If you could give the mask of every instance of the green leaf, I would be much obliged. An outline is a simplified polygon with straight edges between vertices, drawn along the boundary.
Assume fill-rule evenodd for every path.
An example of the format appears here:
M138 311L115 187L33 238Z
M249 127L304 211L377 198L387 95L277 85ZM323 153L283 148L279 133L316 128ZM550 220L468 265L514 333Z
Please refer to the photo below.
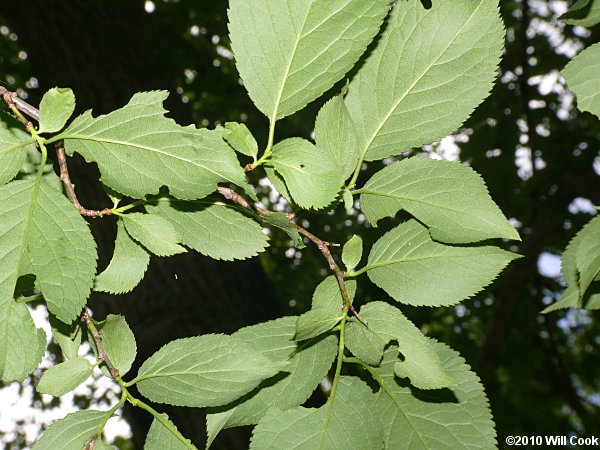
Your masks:
M63 395L71 391L89 378L93 371L94 367L87 359L77 356L69 360L51 367L44 372L36 388L39 393L48 394L58 397Z
M53 337L60 347L63 353L67 359L72 359L77 357L82 338L82 333L80 329L72 340L72 337L75 331L77 324L66 324L57 319L56 317L51 314L49 316L49 320Z
M360 150L354 130L355 126L344 102L342 96L336 96L330 100L322 107L317 116L315 124L315 135L316 145L325 151L328 151L339 166L343 168L344 178L350 177L355 168L360 154Z
M543 314L546 314L557 310L571 308L581 308L582 306L581 296L580 295L579 290L576 285L569 285L565 290L562 295L559 301L551 304L540 312Z
M26 146L26 158L24 163L20 169L17 179L22 180L35 180L39 172L42 158L41 154L34 144ZM49 186L62 193L64 185L60 179L56 174L54 168L54 164L52 160L46 159L45 165L42 169L42 178ZM13 129L12 131L18 135L22 135L29 139L29 134L19 129Z
M113 208L117 208L124 196L118 192L106 185L102 184L102 188L113 204Z
M600 274L600 216L597 216L585 225L579 233L579 243L577 246L575 258L577 267L579 274L579 287L581 295L584 295L593 280L597 278Z
M582 307L582 300L590 284L593 280L599 276L600 270L600 260L598 246L598 232L600 221L600 215L589 221L571 240L563 253L561 260L561 272L564 280L568 287L564 292L560 300L544 309L541 313L547 313L559 309L573 307Z
M343 195L343 200L345 209L348 213L352 210L354 206L354 202L353 198L352 193L347 187L344 187L342 197Z
M343 301L338 283L334 275L330 275L323 280L317 287L314 292L312 298L312 309L320 309L329 311L329 316L340 316L343 305ZM348 294L350 302L352 303L356 292L357 285L355 280L350 280L346 279L345 284L346 290Z
M229 403L254 389L263 380L287 368L287 361L273 361L262 355L252 351L252 347L242 341L231 336L211 334L201 336L175 340L167 344L144 362L135 381L139 392L152 401L180 406L202 407L223 405Z
M99 438L95 440L94 450L119 450L116 447L105 442L101 439Z
M177 244L182 241L182 236L168 220L153 214L131 213L122 216L126 231L134 239L151 252L159 256L171 256L175 254L187 252L185 248Z
M36 288L42 292L50 311L60 320L68 324L78 316L91 290L95 273L97 255L96 246L87 224L70 202L60 193L43 181L38 184L35 180L15 181L0 187L0 202L3 206L0 216L0 303L12 297L18 275L30 273L36 275Z
M65 125L67 121L71 116L75 108L75 97L71 89L67 88L60 88L56 87L51 89L45 93L40 103L39 112L39 126L38 133L54 133L60 131Z
M306 247L298 231L289 220L287 214L283 212L277 212L267 215L253 214L254 217L268 226L277 228L285 232L292 240L297 249L302 249Z
M450 377L458 383L453 388L420 393L410 386L398 383L394 369L399 360L396 346L390 346L386 351L380 367L372 369L377 375L382 386L376 396L377 400L374 411L383 425L385 449L409 449L414 450L438 448L497 448L496 435L488 401L478 377L470 369L459 355L444 344L434 343L433 347Z
M152 423L145 440L144 446L144 450L185 450L191 448L197 448L188 440L189 447L187 446L176 437L171 431L155 418ZM161 414L162 417L166 419L175 430L177 429L173 423L171 422L166 414Z
M346 329L346 346L354 355L371 365L378 365L383 355L385 345L394 340L398 342L398 349L404 357L404 361L398 361L395 365L395 374L400 377L408 377L412 385L420 389L439 389L455 385L455 381L449 377L436 352L431 340L425 337L417 327L403 315L400 310L384 302L371 302L361 308L360 314L367 321L368 326L354 319L349 320Z
M21 296L27 297L29 293L30 295L35 289L35 276L31 274L20 275L15 286L14 295L15 300Z
M382 448L382 427L375 415L375 398L369 387L361 379L344 376L339 379L338 387L332 402L326 404L318 409L299 407L285 411L272 407L254 429L250 449L284 449L288 450L301 449L319 450L326 449L352 449L361 450Z
M233 336L251 346L255 352L263 354L275 360L289 360L288 374L281 373L263 381L257 388L229 405L207 409L208 448L220 430L232 427L255 424L261 419L270 407L274 407L285 410L295 407L306 401L330 369L338 350L338 341L336 335L327 335L321 339L304 342L299 346L292 338L295 332L296 317L286 317L240 329Z
M22 382L40 364L46 348L46 336L43 330L35 327L33 320L26 305L2 296L0 300L0 379L5 383L16 381ZM0 232L0 249L5 246Z
M225 130L223 136L224 138L232 148L238 152L251 157L256 161L256 159L258 152L258 145L254 137L248 129L246 125L242 123L232 122L227 122L225 125Z
M168 197L158 198L154 205L150 204L146 205L146 209L152 214L156 214L172 223L182 236L181 242L187 246L212 258L224 260L244 259L252 257L263 251L268 245L268 237L263 233L262 228L258 223L235 209L223 204L216 204L202 201L198 202L182 201Z
M104 321L97 323L97 328L102 336L102 342L105 353L113 365L123 377L131 368L137 353L137 347L134 335L123 316L110 314ZM105 375L111 377L106 367L102 366L101 369Z
M600 0L577 0L569 9L566 13L559 17L559 20L570 25L576 25L590 27L600 23Z
M270 0L252 3L242 0L231 0L229 7L229 30L238 70L251 98L260 111L273 120L281 119L302 108L334 85L356 62L376 34L388 9L389 1L377 0L366 2L362 0Z
M69 414L65 417L52 423L43 433L39 440L33 445L32 450L82 450L87 442L100 432L102 426L108 418L109 412L90 410L83 410Z
M77 151L89 162L96 162L102 175L102 182L120 193L136 198L143 198L148 194L157 194L161 186L167 186L171 194L178 198L191 200L204 197L213 192L219 182L230 182L242 187L255 199L255 194L247 183L234 151L222 139L223 129L212 130L198 129L192 126L182 127L164 116L165 111L161 104L169 93L163 91L136 93L126 106L109 114L93 118L90 110L76 118L65 131L51 140L64 139L67 153L71 155Z
M361 194L361 209L371 224L375 225L382 217L393 216L399 211L403 209L428 226L433 239L449 243L468 243L493 238L503 238L520 240L518 232L507 220L489 195L483 179L473 169L456 162L417 157L413 157L396 162L375 174L362 189L358 190Z
M340 321L342 316L341 311L338 311L337 315L332 315L330 310L326 309L311 309L298 317L296 324L296 332L293 339L297 341L300 341L312 338L320 335L330 330Z
M473 110L489 93L494 82L504 43L504 29L499 13L497 0L436 0L430 9L425 9L418 1L404 1L396 4L384 32L375 49L349 85L349 91L345 101L357 129L362 154L369 161L400 154L412 148L438 140L456 130L468 117Z
M372 366L376 366L380 364L386 341L387 336L381 336L375 333L373 327L368 327L355 322L355 319L350 319L346 326L345 339L346 337L345 346L351 353L362 361Z
M583 301L584 305L583 304L584 309L591 311L600 310L600 283L595 282L591 284L590 288L587 291L584 297Z
M113 294L122 294L131 291L143 278L148 266L150 259L150 255L146 249L132 238L126 230L123 219L119 218L117 225L117 232L115 246L113 255L109 264L103 272L96 276L94 287L95 291L112 293Z
M455 247L445 245L432 241L426 228L413 219L401 224L384 235L372 246L367 266L354 274L358 274L367 271L370 279L396 300L403 303L414 305L438 306L455 304L477 293L494 280L508 263L520 256L495 247L488 246L470 247Z
M326 152L316 147L308 141L300 138L289 138L275 145L273 149L273 154L266 167L267 174L277 190L289 200L293 200L299 206L306 209L310 208L321 209L332 203L342 187L343 181L343 173L333 158ZM282 190L282 180L285 184Z
M0 185L4 184L13 179L17 174L26 161L27 153L27 146L33 142L32 137L18 129L10 128L8 124L0 119Z
M597 43L585 49L571 60L561 72L569 88L577 97L577 102L578 108L582 111L587 111L600 117L600 43ZM599 18L600 20L600 0L595 0Z
M586 226L584 226L570 241L565 249L561 258L561 273L564 281L568 286L572 286L578 290L579 282L579 276L576 261L577 252L583 238L583 231Z
M353 235L351 239L344 245L342 253L342 261L346 267L346 271L349 272L353 270L359 263L361 259L362 255L363 249L362 239L357 235Z

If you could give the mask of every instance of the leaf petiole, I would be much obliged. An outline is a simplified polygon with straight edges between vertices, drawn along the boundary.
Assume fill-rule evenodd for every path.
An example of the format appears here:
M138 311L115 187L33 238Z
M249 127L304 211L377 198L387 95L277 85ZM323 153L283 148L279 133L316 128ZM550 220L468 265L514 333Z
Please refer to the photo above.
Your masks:
M147 203L147 200L139 200L130 204L122 206L118 208L112 210L112 213L116 215L120 215L126 211L128 210Z
M276 119L272 118L270 121L268 140L267 146L263 154L260 159L251 164L252 170L259 166L265 163L269 159L272 154L272 149L274 140L274 136Z
M132 396L127 389L128 382L127 384L121 380L118 381L127 400L134 406L142 408L148 412L159 422L176 437L188 448L193 450L197 448L178 431L176 427L160 413L142 401Z
M330 394L326 404L327 405L326 418L322 428L321 439L321 444L318 448L323 448L323 441L326 435L325 431L327 428L331 417L333 405L340 377L344 357L343 355L345 347L345 327L348 315L348 311L344 309L339 327L340 331L338 352L335 373Z

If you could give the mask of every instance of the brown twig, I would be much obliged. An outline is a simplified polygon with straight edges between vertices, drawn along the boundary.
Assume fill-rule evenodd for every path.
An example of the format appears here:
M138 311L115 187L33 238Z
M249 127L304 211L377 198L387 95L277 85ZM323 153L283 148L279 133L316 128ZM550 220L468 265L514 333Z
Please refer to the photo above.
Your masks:
M319 249L329 264L330 269L334 272L344 302L343 309L346 311L350 310L360 321L367 325L367 323L356 311L349 298L345 284L345 274L339 267L333 258L329 249L330 246L339 246L339 244L335 244L324 241L314 235L302 227L295 223L291 224L303 235L316 244Z
M69 175L67 164L66 153L64 147L64 142L61 140L56 142L55 147L56 149L58 162L60 170L60 177L65 187L65 189L69 198L75 207L79 210L80 214L89 217L98 217L112 214L112 211L109 207L102 210L89 210L81 205L75 193L74 187Z
M12 92L1 86L0 87L0 95L2 95L9 106L13 105L21 111L26 114L30 117L36 120L39 120L39 113L37 109L23 100L19 98L16 92Z
M60 177L65 187L68 197L81 214L88 217L99 217L112 214L112 210L108 208L101 210L90 210L83 207L76 196L73 184L71 181L68 169L66 155L63 141L58 141L55 145L60 172ZM39 110L18 97L16 93L9 91L0 85L0 92L8 106L12 109L16 116L25 126L28 130L33 126L21 113L21 112L38 121L39 121Z
M80 323L82 318L81 316L77 323L75 329L69 338L73 341L74 341L77 336L80 330Z
M301 234L316 244L328 263L330 268L335 274L343 301L343 311L350 311L362 322L366 324L368 323L360 316L351 303L345 284L345 273L339 267L335 261L329 249L332 246L340 246L338 244L327 242L322 240L304 228L294 222L290 222ZM256 212L262 215L269 215L274 213L259 206L251 206L246 199L229 188L223 187L219 187L218 192L227 199L232 201L245 208ZM295 213L289 213L288 220L292 220L296 217Z
M89 312L86 307L84 311L82 316L94 340L98 354L98 360L103 361L106 365L112 377L116 380L120 379L120 375L118 370L114 366L110 360L107 356L103 347L102 340L102 334L98 330L95 325Z
M84 450L91 450L95 448L95 445L97 440L99 436L100 435L96 434L88 441L86 443L84 447Z
M18 98L16 93L6 90L6 88L0 86L0 94L11 110L15 116L25 127L29 131L32 126L31 122L26 119L23 115L19 109L16 104L20 99Z

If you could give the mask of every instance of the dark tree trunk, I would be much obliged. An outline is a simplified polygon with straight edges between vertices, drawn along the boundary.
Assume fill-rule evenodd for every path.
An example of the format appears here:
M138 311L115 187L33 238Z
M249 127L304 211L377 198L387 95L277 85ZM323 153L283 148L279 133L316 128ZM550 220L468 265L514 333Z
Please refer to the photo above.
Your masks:
M17 36L27 54L32 73L39 81L40 93L54 86L71 87L75 92L79 111L93 107L95 116L124 105L135 91L167 89L173 94L186 66L182 54L186 52L183 24L168 24L144 12L144 1L89 0L76 2L31 0L27 2L5 1L0 3L0 13ZM166 343L176 338L214 332L231 332L242 326L278 316L279 306L273 290L257 259L233 263L219 262L191 252L166 259L154 258L143 282L130 294L121 296L94 295L89 304L96 318L102 318L109 313L123 313L136 336L138 349L135 371L141 362ZM100 186L96 168L74 157L69 164L80 200L86 207L94 209L109 206ZM201 448L204 440L204 417L200 410L185 408L168 408L158 405L157 409L168 412L183 434L192 439ZM99 246L101 268L106 264L112 252L111 240L116 232L113 217L90 221ZM124 412L132 428L135 448L141 448L151 418L147 413L130 408ZM237 432L224 433L216 442L214 448L245 448L248 430ZM184 124L192 121L190 109L172 94L166 107L178 122ZM192 59L200 56L191 54L186 57Z

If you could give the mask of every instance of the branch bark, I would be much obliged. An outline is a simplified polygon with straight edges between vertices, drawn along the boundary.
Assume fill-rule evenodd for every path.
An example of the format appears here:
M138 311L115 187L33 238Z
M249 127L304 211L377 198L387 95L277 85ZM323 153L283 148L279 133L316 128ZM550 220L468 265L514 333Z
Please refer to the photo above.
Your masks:
M60 178L64 185L69 199L82 215L89 217L99 217L112 214L112 210L108 208L101 210L89 210L82 206L77 197L68 170L66 154L63 141L59 141L55 145L60 172ZM34 120L39 121L39 110L33 106L18 97L17 93L9 91L0 85L0 95L2 95L8 105L13 106L23 113L27 115ZM22 117L17 117L28 129L31 125L31 122L24 121Z
M295 213L291 213L287 215L291 224L304 236L314 243L321 252L328 263L329 267L333 272L337 281L343 301L343 311L350 311L362 322L366 324L368 323L360 316L351 303L345 284L345 278L346 274L341 270L335 261L328 247L334 246L338 247L338 244L325 241L319 238L304 228L292 221L295 217ZM262 215L268 215L274 212L255 205L251 205L245 198L229 188L223 187L217 189L222 196L249 210L254 211Z
M94 340L98 354L98 359L103 361L106 365L113 379L117 380L121 378L119 372L115 367L106 354L102 342L102 334L98 330L94 323L90 313L86 308L83 313L82 318L85 322Z

